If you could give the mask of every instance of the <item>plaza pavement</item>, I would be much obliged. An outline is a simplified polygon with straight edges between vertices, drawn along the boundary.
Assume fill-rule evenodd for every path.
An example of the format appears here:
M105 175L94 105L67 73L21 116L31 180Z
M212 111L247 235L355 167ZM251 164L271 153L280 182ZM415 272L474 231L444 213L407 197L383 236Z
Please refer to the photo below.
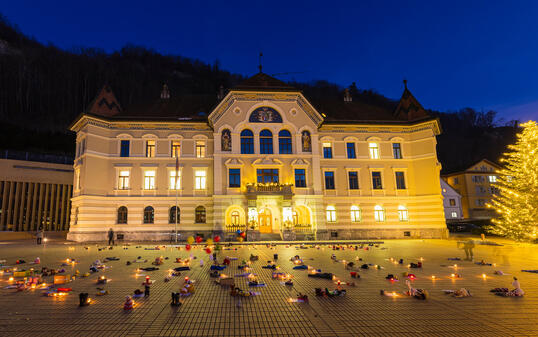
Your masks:
M57 269L65 258L75 258L78 262L72 269L85 273L93 260L116 255L120 260L107 263L109 269L69 283L74 292L63 298L43 297L40 290L18 291L4 288L9 276L0 276L0 336L364 336L513 336L538 335L538 274L523 273L520 269L538 269L538 254L534 245L497 240L504 246L475 245L475 260L496 263L495 267L478 265L468 261L447 261L448 257L465 257L463 250L456 248L456 240L387 240L377 248L371 246L369 250L333 250L325 246L321 248L298 249L296 245L281 245L271 248L259 244L254 247L238 246L220 252L220 260L224 256L239 257L223 272L229 275L240 274L237 266L252 253L261 258L251 266L259 281L266 283L266 287L250 288L262 292L260 296L239 299L229 295L229 290L216 285L209 275L209 257L201 248L187 251L169 247L161 250L143 250L156 244L146 244L139 248L133 243L125 251L120 244L112 250L97 251L105 245L86 245L57 241L39 247L29 241L0 241L0 260L5 259L10 266L21 258L29 262L40 256L42 266ZM309 265L333 273L343 281L356 281L356 287L347 287L347 296L320 299L314 295L314 288L334 288L335 284L326 280L309 278L305 270L294 270L289 258L297 254ZM391 283L384 278L389 273L401 276L409 262L415 262L424 258L422 269L408 270L419 277L413 283L415 287L427 289L431 297L424 301L404 296L393 298L379 295L379 289L401 292L406 289L404 281ZM147 266L158 256L170 257L158 271L144 272L157 282L152 286L149 298L135 299L135 308L130 312L123 312L124 298L138 288L143 290L143 276L135 277L135 268ZM173 261L178 257L186 258L191 253L206 261L203 268L196 259L191 265L191 270L167 283L163 281L168 269L178 266ZM331 261L332 253L339 259L382 265L382 270L369 269L360 272L361 280L351 279L343 264ZM195 280L196 292L183 300L183 305L177 308L170 305L170 292L179 290L185 275ZM260 268L272 259L274 253L278 253L280 269L293 275L294 287L286 286L271 278L271 270ZM513 275L518 277L527 296L521 298L502 298L488 292L491 287L510 287ZM111 280L105 287L111 294L96 297L96 278L103 274ZM467 298L453 298L440 290L468 288L474 296ZM79 292L88 292L93 301L89 307L78 307ZM289 303L287 299L296 297L297 291L309 295L310 303ZM455 280L448 277L455 269L441 265L459 264L457 271L463 278ZM126 265L126 260L134 260L139 255L149 263ZM236 278L236 285L247 291L247 279ZM395 265L386 259L404 259L404 265ZM493 270L501 270L512 275L498 276L493 274ZM31 268L28 264L17 267ZM355 261L359 256L364 262Z

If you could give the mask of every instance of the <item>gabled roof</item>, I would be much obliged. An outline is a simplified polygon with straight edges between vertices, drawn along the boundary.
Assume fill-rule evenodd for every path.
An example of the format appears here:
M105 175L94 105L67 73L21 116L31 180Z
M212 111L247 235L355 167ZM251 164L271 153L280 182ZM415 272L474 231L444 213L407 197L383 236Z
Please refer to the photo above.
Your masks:
M247 79L238 85L231 90L254 91L300 91L284 82L266 74L261 72L260 72L255 75Z
M491 171L472 170L473 167L482 162L484 162L492 166L497 170L501 170L503 168L498 164L493 162L485 158L476 162L465 170L456 172L450 173L443 175L443 177L446 177L468 173L491 173Z
M90 104L85 112L91 114L108 117L114 116L120 113L122 110L120 105L112 91L109 85L105 85L96 97Z
M405 89L397 106L393 114L397 119L410 121L414 121L430 117L422 106L418 101L407 88L407 82L404 80Z

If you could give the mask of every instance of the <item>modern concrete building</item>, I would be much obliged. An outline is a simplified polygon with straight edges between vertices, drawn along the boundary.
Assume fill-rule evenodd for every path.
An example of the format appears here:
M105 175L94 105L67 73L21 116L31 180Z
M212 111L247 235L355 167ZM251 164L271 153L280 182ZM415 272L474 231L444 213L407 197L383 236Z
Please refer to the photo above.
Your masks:
M38 155L13 151L0 151L0 231L35 231L40 227L47 231L65 231L69 229L70 207L70 200L72 196L73 170L70 160L63 157L44 155Z
M485 205L490 202L494 194L498 193L498 189L494 186L497 179L497 171L501 169L500 166L486 159L483 159L462 172L457 172L445 175L442 177L455 191L461 195L462 199L462 207L464 219L481 220L491 219L494 215L494 211Z
M443 198L443 203L446 222L450 222L459 221L463 219L463 213L461 203L461 195L449 185L441 178L441 187Z
M165 85L160 95L147 104L135 104L122 108L109 87L105 87L84 113L73 122L71 129L77 133L77 152L69 239L79 241L104 239L110 227L127 240L167 239L176 227L182 235L224 233L252 227L268 238L292 238L302 234L314 235L318 238L370 238L441 237L447 234L439 176L440 168L436 152L436 137L441 132L438 120L430 117L406 87L396 108L386 109L354 101L348 91L340 100L310 101L300 91L261 72L224 94L208 114L198 113L197 97L176 97Z

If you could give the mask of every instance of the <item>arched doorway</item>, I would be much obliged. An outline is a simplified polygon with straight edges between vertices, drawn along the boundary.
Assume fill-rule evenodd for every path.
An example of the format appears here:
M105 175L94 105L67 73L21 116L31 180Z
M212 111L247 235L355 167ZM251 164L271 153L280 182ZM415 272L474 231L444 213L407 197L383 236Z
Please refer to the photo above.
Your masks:
M258 214L258 221L260 233L271 233L272 231L272 216L271 212L269 208L263 208Z

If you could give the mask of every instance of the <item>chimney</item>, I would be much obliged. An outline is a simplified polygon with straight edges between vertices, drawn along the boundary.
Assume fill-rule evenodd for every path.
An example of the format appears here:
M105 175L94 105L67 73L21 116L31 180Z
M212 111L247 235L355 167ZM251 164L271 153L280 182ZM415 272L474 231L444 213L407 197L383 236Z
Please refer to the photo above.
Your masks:
M352 97L349 89L347 87L344 91L344 101L346 102L350 102L352 101Z
M170 97L170 92L168 86L165 84L164 83L161 93L160 98L163 99L169 99Z
M222 100L223 99L225 95L225 91L223 85L220 85L219 90L217 94L217 96L218 100Z

